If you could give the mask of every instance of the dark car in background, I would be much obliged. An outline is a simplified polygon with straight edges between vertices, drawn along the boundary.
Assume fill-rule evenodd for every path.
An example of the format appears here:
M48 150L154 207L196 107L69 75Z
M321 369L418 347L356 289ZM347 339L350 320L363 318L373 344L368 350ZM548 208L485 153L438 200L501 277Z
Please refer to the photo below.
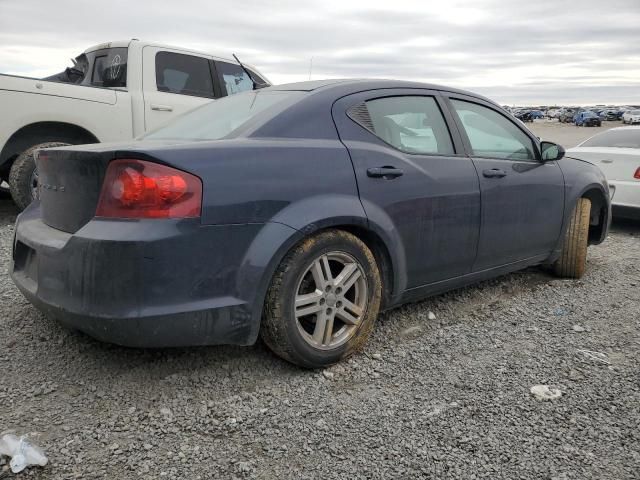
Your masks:
M520 110L515 112L514 111L514 116L518 119L523 122L533 122L534 117L533 116L530 110Z
M599 116L595 113L589 110L585 110L576 114L574 118L574 124L577 126L582 126L591 127L595 126L600 127L602 123L602 121Z
M260 334L268 346L281 357L307 368L333 364L363 347L381 310L534 265L550 265L558 275L579 279L585 271L587 246L605 240L610 218L609 189L601 171L590 163L563 157L563 147L541 141L495 103L466 91L418 83L374 80L332 80L283 85L226 97L200 108L135 142L78 146L42 151L37 160L42 195L17 218L11 275L22 294L46 314L102 340L130 346L145 347L254 343Z

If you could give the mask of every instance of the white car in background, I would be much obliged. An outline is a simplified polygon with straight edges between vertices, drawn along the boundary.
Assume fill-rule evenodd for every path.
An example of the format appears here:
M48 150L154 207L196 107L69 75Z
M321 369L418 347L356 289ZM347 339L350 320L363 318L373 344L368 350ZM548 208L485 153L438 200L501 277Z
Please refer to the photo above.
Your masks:
M634 110L629 110L624 112L622 119L623 124L631 124L640 123L640 109L632 109Z
M604 173L611 188L613 211L613 216L640 219L640 126L635 126L614 128L600 133L590 138L577 146L566 151L566 156L576 158L597 165Z

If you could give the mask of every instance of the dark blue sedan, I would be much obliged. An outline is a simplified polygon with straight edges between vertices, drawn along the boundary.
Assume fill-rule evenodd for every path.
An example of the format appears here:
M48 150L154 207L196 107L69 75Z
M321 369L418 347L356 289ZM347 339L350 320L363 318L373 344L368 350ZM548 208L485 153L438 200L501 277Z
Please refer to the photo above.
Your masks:
M133 143L88 145L43 151L37 160L41 198L18 216L11 274L16 285L35 306L61 322L103 340L129 346L153 347L223 344L253 345L259 334L279 356L308 368L333 364L363 347L381 310L534 265L548 265L560 276L579 278L585 271L587 246L604 241L610 220L609 190L601 172L591 164L564 156L562 146L540 141L519 122L495 103L472 93L420 83L370 80L336 80L276 86L216 100Z

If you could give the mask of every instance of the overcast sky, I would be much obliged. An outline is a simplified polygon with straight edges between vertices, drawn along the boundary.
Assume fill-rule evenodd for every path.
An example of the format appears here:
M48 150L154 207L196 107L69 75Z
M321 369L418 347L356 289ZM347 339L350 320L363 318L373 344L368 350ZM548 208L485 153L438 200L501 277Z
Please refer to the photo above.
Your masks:
M209 0L111 0L105 3L83 0L0 0L0 72L38 77L59 72L70 64L69 59L92 45L108 41L135 38L157 41L228 56L233 52L260 69L274 84L309 79L310 59L314 58L311 78L374 77L417 80L454 86L480 92L504 104L600 103L640 103L640 0L497 0L455 1L403 0L395 1L355 0L281 1L263 0L223 1Z

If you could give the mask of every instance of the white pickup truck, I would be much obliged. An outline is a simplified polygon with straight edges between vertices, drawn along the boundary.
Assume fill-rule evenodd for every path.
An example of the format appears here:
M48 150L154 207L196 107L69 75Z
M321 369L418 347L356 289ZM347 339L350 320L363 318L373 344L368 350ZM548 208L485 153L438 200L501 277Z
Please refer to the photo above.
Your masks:
M29 78L0 74L0 183L7 180L13 199L20 209L25 208L37 194L37 173L33 156L38 149L63 145L118 141L133 138L166 122L174 117L214 99L239 92L268 85L268 81L254 68L230 59L134 39L129 41L107 43L91 47L73 60L74 66L57 75L43 79Z

